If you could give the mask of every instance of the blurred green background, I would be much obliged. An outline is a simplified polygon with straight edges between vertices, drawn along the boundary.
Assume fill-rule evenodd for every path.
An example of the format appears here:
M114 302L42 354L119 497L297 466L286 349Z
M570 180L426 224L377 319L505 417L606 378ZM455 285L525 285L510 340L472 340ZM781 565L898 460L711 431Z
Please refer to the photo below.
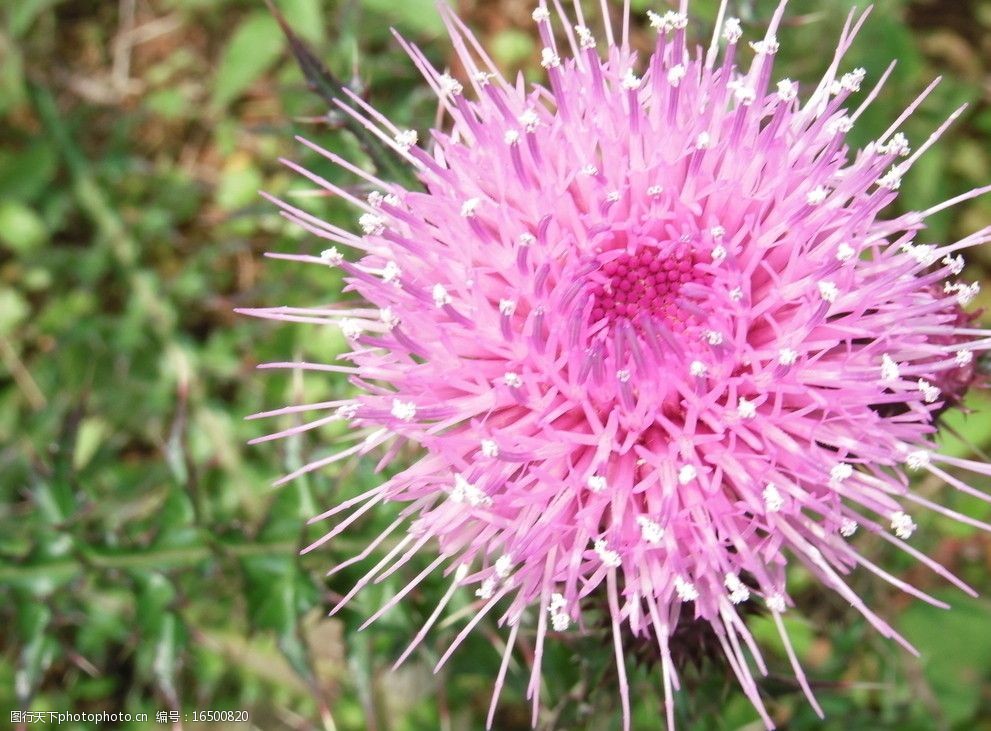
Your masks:
M416 563L359 596L350 609L329 620L325 612L375 558L326 581L325 570L359 551L393 519L388 509L368 516L331 545L300 558L297 551L326 529L305 519L380 480L372 460L346 462L279 489L269 487L282 473L333 450L345 436L338 424L291 440L247 447L244 442L292 421L244 421L246 415L292 402L335 398L349 388L340 379L254 371L260 361L296 358L329 361L347 347L336 330L253 321L233 314L235 306L328 303L341 295L334 271L263 259L263 251L318 252L323 246L285 224L257 190L288 196L351 228L355 214L308 192L276 159L288 155L347 185L354 184L293 141L300 133L358 160L362 150L306 86L262 0L4 0L0 5L0 664L0 727L11 709L147 713L152 721L101 727L149 728L158 711L247 709L250 725L185 722L183 728L401 730L481 729L503 639L485 622L439 675L430 668L474 608L466 591L411 661L394 675L387 670L447 587L430 580L369 631L355 632L361 621L420 570ZM875 634L842 601L819 590L797 571L791 582L803 612L791 612L788 627L829 718L820 724L800 698L768 621L755 619L756 633L765 639L773 675L765 684L774 716L788 729L991 730L991 540L971 529L921 515L914 543L981 589L985 598L972 601L877 542L863 547L882 564L955 605L949 614L917 604L859 573L852 585L924 651L919 662ZM905 128L915 146L959 103L972 104L959 123L906 178L900 208L921 208L991 180L991 0L881 0L845 67L864 66L875 80L892 57L901 62L887 88L853 133L860 143L877 134L938 73L945 81ZM403 125L426 131L436 112L429 96L388 31L390 23L421 45L438 66L452 61L430 0L279 0L279 6L330 69ZM594 633L551 648L545 662L542 729L617 729L620 725L610 647ZM780 74L811 81L825 68L849 2L796 0L781 36ZM466 17L504 68L538 77L538 50L525 0L460 2ZM754 714L718 662L686 675L688 690L677 697L682 729L756 729ZM948 436L945 447L961 455L991 444L991 408L978 393L971 414L948 419L964 440ZM935 218L924 239L939 242L991 224L991 196ZM513 660L496 728L529 729L525 692L529 654ZM659 729L660 673L648 666L633 669L636 729ZM751 35L762 29L776 2L730 2ZM925 483L920 488L977 517L989 518L989 506ZM717 2L697 0L696 32L706 38ZM991 249L970 253L969 276L987 280Z

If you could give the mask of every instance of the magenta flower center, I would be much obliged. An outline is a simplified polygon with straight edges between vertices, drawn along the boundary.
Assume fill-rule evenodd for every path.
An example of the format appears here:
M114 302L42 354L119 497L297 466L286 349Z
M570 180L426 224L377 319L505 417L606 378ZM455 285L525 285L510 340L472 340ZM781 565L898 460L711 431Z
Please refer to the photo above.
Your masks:
M593 298L592 321L597 322L604 317L611 323L619 319L634 321L637 315L649 316L661 321L671 332L682 333L690 324L696 324L695 315L683 306L686 302L681 288L688 283L704 284L711 276L699 270L690 241L667 241L639 245L632 252L626 249L607 251L600 255L601 269L592 275L594 285L591 290Z

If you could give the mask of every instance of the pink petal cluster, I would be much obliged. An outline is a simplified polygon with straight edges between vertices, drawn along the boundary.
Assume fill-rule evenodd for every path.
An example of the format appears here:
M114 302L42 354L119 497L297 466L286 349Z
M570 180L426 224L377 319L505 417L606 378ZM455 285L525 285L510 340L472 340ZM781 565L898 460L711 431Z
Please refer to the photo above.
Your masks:
M990 332L969 328L961 313L977 288L960 280L963 250L991 239L991 229L947 245L914 243L928 216L979 192L891 220L882 217L908 171L946 126L912 152L900 128L926 94L864 149L853 151L844 140L893 69L863 93L864 69L843 70L842 58L867 15L850 15L824 78L810 90L771 75L784 1L761 37L746 45L740 22L720 12L709 49L695 50L686 43L687 10L649 15L657 46L645 59L630 49L628 7L619 28L604 24L604 43L597 41L575 2L573 18L555 1L559 29L543 1L535 11L549 86L507 82L459 18L442 11L467 78L462 82L433 68L419 49L400 41L439 99L448 123L419 145L416 132L399 129L356 95L339 105L414 167L424 190L403 190L310 143L305 144L375 188L366 201L292 164L306 179L355 205L362 234L351 233L280 201L284 216L334 245L319 256L283 257L342 269L362 305L252 310L253 315L340 326L353 346L345 364L282 363L273 365L349 374L363 394L351 400L291 407L270 413L326 411L326 415L275 437L347 418L359 442L284 479L389 445L385 464L406 441L423 448L417 462L382 484L318 517L352 513L312 547L323 545L382 503L403 506L387 532L345 566L365 558L393 531L406 533L343 600L428 550L437 557L369 621L373 621L436 570L451 575L451 588L405 654L422 640L458 587L477 594L478 608L440 662L491 612L510 634L492 709L521 626L536 626L530 693L537 714L542 649L548 636L583 623L583 599L599 589L607 596L625 717L630 718L622 633L657 638L669 726L673 725L672 694L679 683L667 641L681 621L708 621L741 685L768 728L774 727L754 680L766 667L739 609L755 601L773 617L809 701L818 709L780 619L791 605L785 568L797 562L860 611L882 634L908 644L851 589L844 577L860 566L930 604L943 604L881 569L847 540L859 527L898 547L965 590L969 587L909 544L918 507L991 530L912 491L908 472L924 470L967 494L989 499L947 471L959 467L990 475L989 467L937 453L934 420L947 398L939 384L968 380L975 354L991 347Z

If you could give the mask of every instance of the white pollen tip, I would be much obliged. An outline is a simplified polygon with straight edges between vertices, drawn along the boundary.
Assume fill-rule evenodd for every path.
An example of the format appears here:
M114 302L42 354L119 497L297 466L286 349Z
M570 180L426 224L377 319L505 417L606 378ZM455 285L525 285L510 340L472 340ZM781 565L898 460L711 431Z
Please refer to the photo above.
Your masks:
M395 137L396 145L403 150L407 150L416 145L418 138L418 133L414 130L405 130L398 133Z
M778 614L783 613L786 609L786 602L784 597L779 592L766 597L766 604L769 610Z
M778 363L784 366L792 366L797 362L798 354L793 348L782 348L778 354Z
M695 479L698 474L697 470L694 466L689 464L681 467L678 474L678 480L681 485L686 485Z
M402 421L409 422L415 418L416 412L416 405L411 402L405 402L398 399L393 399L391 411L392 416Z
M586 484L590 490L595 493L599 493L606 489L607 485L606 477L594 474L587 477Z
M907 513L900 511L896 511L890 515L890 526L898 538L905 540L910 539L917 527L913 520Z
M332 247L321 252L320 257L322 260L332 265L337 265L343 262L344 259L336 247Z
M843 481L849 478L853 475L854 471L852 466L846 463L838 463L831 468L830 473L830 477L831 481L838 483Z
M836 259L841 262L847 262L854 258L856 251L850 244L843 242L837 248L835 255Z
M784 499L780 492L774 484L768 483L765 487L762 493L763 501L768 512L779 512L784 504Z
M818 285L819 294L823 301L830 303L835 302L839 294L838 288L834 282L828 281L821 281Z
M503 375L503 380L506 385L512 388L518 388L523 385L523 381L520 375L514 372L508 372Z
M432 292L432 296L435 306L439 308L451 303L452 299L445 287L439 283L434 285Z

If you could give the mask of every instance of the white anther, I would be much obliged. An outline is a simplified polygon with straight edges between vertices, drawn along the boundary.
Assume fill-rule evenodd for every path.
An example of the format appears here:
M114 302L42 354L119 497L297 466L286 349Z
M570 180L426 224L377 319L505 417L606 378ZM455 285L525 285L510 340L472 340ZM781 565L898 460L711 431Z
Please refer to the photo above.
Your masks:
M475 485L471 483L463 476L459 474L455 476L454 486L449 496L452 501L458 503L462 503L466 502L472 506L490 506L492 502L491 498Z
M846 463L837 463L830 469L830 478L832 482L839 483L849 478L853 475L854 471L852 466Z
M496 576L501 579L508 577L512 570L513 566L513 558L511 554L503 554L495 563L494 565Z
M973 360L973 355L972 351L966 350L956 350L954 361L956 365L961 367L969 365Z
M777 87L777 94L780 101L788 103L797 99L799 86L796 82L786 78L778 82Z
M518 388L523 385L523 381L520 375L514 372L506 372L503 377L504 383L511 388Z
M946 283L944 286L944 292L948 293L955 293L957 302L963 307L967 307L980 292L980 285L977 281L969 285L961 282L955 283Z
M396 134L395 139L396 145L402 149L407 150L416 145L419 136L415 130L405 130Z
M702 150L709 149L711 146L711 136L707 131L703 131L697 136L695 145L697 149Z
M784 596L779 593L775 593L767 597L765 601L768 608L771 611L778 614L783 613L786 609L786 604Z
M689 369L690 374L695 377L704 377L707 372L707 366L701 361L696 360L691 362Z
M345 318L339 321L339 326L346 339L353 340L359 337L363 331L360 322L351 318Z
M851 118L845 115L841 115L830 120L825 126L826 135L834 136L837 134L847 134L852 130L853 122Z
M590 177L598 175L599 169L595 166L590 164L582 167L579 172L583 175Z
M632 68L628 68L622 80L622 87L627 90L632 91L638 89L641 85L642 81L640 77L636 76Z
M693 465L687 464L681 467L678 474L678 480L681 485L686 485L697 478L697 470Z
M400 323L400 319L389 306L379 310L379 318L386 326L390 331Z
M484 71L478 71L472 74L472 79L480 86L485 88L495 76L493 73Z
M899 132L894 135L887 143L878 145L877 149L879 153L902 157L907 156L912 151L907 138L904 134Z
M724 580L724 585L730 593L730 599L733 604L739 604L748 600L750 596L750 591L741 581L737 574L730 572L725 575Z
M344 259L336 247L332 247L321 252L320 257L322 260L332 265L337 265L343 262Z
M835 255L836 259L841 262L846 262L852 259L856 254L855 249L849 244L843 241L837 248Z
M475 197L467 200L461 205L460 214L463 217L469 218L474 216L478 207L481 202L480 198Z
M853 71L845 74L841 78L840 83L843 88L844 89L851 92L858 92L863 81L866 75L866 70L862 68L858 68Z
M741 419L751 419L755 418L757 413L756 406L754 402L742 397L738 398L737 413Z
M482 583L475 593L477 597L486 600L490 599L494 594L497 587L497 580L493 577L487 577Z
M494 458L498 456L499 452L499 448L495 441L488 439L482 439L480 443L480 448L482 453L485 457Z
M589 489L594 493L599 493L606 489L607 485L606 477L596 474L592 474L587 478L586 483Z
M681 81L685 77L687 72L684 65L679 64L669 68L667 75L667 81L671 86L675 87L679 86Z
M533 132L540 123L539 115L533 110L527 110L517 118L519 122L527 132Z
M965 264L963 257L959 255L955 257L948 255L941 262L949 268L951 273L956 276L960 274L963 271Z
M511 316L515 313L517 305L516 301L509 299L501 299L499 303L499 310L502 315L507 316Z
M722 333L712 330L708 330L703 335L704 338L709 345L716 346L721 345L724 339Z
M541 50L541 65L546 69L559 67L561 63L560 56L552 48L546 47Z
M839 531L842 536L848 538L853 536L856 532L858 528L858 523L852 519L844 517L841 521Z
M451 303L452 299L445 287L442 284L438 283L432 287L432 296L435 306L439 308Z
M504 142L508 145L514 145L518 143L521 137L520 133L516 130L509 130L504 133Z
M659 185L652 185L647 190L647 195L651 197L659 197L663 192L663 187Z
M730 43L733 44L737 43L742 36L743 32L740 19L733 17L731 17L726 19L723 25L722 37Z
M756 92L750 87L743 85L737 85L733 91L734 97L739 104L743 106L751 106L756 99Z
M728 295L731 300L735 302L740 302L743 298L744 293L741 287L738 286L729 291Z
M521 247L527 247L531 246L536 243L536 237L529 233L522 233L518 238L518 242Z
M463 92L463 88L462 84L449 74L445 73L440 76L438 80L441 92L447 95L459 95Z
M825 301L831 303L835 302L839 293L836 284L830 281L823 281L818 284L818 288L821 298Z
M910 539L917 527L917 526L909 515L902 511L896 511L890 515L890 526L898 538L905 540Z
M616 377L621 383L625 383L629 382L631 376L630 371L625 369L621 369L616 372Z
M409 422L415 418L416 412L416 405L411 402L405 402L398 399L393 399L391 411L392 416L402 421Z
M726 231L724 227L718 225L713 227L708 231L713 239L722 239L725 235Z
M762 495L765 506L768 512L776 512L780 511L784 504L784 499L777 487L772 483L768 483L763 490Z
M383 281L387 283L392 284L397 287L401 286L400 278L403 272L395 261L388 261L384 267L381 274Z
M669 11L661 15L652 11L648 11L647 14L650 26L659 32L664 33L677 29L684 29L687 25L688 19L686 14Z
M609 548L607 542L603 539L595 540L594 547L595 551L602 563L609 567L614 568L619 567L622 563L620 555L615 551Z
M696 601L699 597L699 593L696 587L690 582L677 575L674 580L674 584L677 595L681 601L686 602Z
M779 44L775 36L771 35L763 40L750 43L750 47L758 54L774 55L779 51Z
M926 467L930 464L931 456L930 452L927 450L915 450L907 453L905 461L908 468L914 471Z
M785 366L789 366L793 365L797 362L798 354L794 349L788 348L782 348L778 354L778 363Z
M821 204L826 200L830 193L829 189L823 186L818 186L813 189L807 194L806 198L808 205L817 206Z
M591 32L588 27L581 25L576 25L575 30L578 36L579 44L582 49L590 49L596 47L596 42Z
M379 235L384 232L386 220L381 216L370 213L364 213L359 218L359 224L365 234L372 235Z
M939 399L941 394L940 389L928 381L920 378L917 382L917 388L923 395L924 401L927 403L932 403Z
M615 191L610 191L606 196L606 200L610 202L618 202L621 197L621 192L617 190Z
M534 21L538 23L548 22L550 19L550 13L546 7L540 6L533 11L531 16Z
M640 515L635 519L640 529L643 540L652 545L658 545L663 539L665 532L661 525L655 521L644 515Z
M892 190L898 190L901 185L903 173L899 166L895 166L882 176L877 182L880 187Z
M891 358L889 354L886 353L882 355L881 374L881 378L886 382L892 382L898 380L900 377L900 366Z

